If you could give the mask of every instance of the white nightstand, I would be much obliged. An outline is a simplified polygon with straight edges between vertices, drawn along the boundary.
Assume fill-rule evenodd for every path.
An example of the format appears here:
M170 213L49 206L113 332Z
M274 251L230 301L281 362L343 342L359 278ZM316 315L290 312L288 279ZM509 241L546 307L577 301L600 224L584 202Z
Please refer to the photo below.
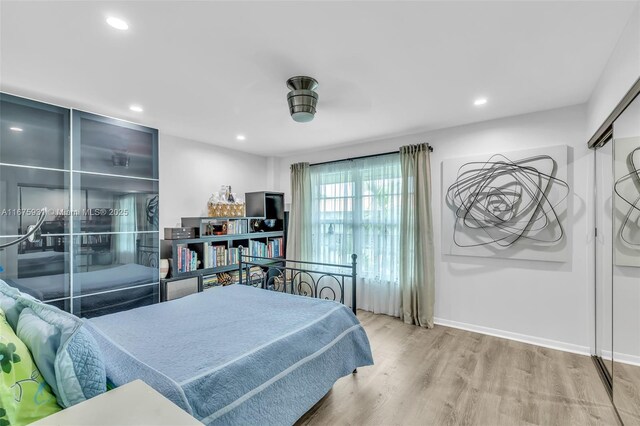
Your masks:
M34 426L105 426L109 425L128 426L203 426L201 423L142 381L136 380L81 403L66 409L32 424Z

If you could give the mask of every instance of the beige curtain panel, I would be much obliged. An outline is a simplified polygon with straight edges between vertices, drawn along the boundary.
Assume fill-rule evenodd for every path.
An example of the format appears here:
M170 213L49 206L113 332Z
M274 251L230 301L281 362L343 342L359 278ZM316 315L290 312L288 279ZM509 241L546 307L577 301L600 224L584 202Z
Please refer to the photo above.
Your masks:
M400 154L402 177L401 203L400 240L400 271L401 305L400 314L405 323L414 324L432 329L434 322L435 279L434 268L434 243L431 204L431 179L430 156L428 144L420 144L400 147Z
M286 256L288 260L309 261L312 253L311 201L311 180L309 167L309 163L297 163L291 165L291 201L287 239Z

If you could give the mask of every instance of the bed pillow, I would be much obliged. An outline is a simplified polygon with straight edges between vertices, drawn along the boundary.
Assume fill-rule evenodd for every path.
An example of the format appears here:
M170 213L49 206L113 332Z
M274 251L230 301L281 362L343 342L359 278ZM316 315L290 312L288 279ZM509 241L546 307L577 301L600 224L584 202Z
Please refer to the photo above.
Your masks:
M9 285L4 281L0 279L0 307L4 312L7 321L14 331L16 330L18 320L21 310L25 307L25 303L19 303L19 299L23 298L30 301L39 302L39 301L30 295L19 291L19 290Z
M21 306L17 304L17 298L21 295L20 291L10 286L4 281L0 279L0 308L4 311L6 319L12 328L14 330L15 330Z
M26 346L17 336L6 320L4 312L0 310L0 426L28 424L61 410L56 402L56 398L43 378Z
M24 301L27 305L20 314L17 329L17 334L30 350L45 379L51 386L60 405L66 408L98 395L106 391L106 371L102 354L93 336L88 332L80 319L48 304Z

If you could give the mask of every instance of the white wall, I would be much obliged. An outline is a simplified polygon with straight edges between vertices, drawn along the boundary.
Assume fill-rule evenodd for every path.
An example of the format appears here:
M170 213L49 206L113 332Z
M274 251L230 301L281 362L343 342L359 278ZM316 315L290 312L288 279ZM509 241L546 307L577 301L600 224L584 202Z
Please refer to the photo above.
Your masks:
M268 190L266 180L268 159L263 157L174 136L160 132L159 139L160 195L160 231L165 227L179 226L181 217L207 216L207 202L212 193L218 191L221 185L232 185L232 191L242 195L246 192Z
M588 119L587 130L588 137L591 137L622 98L640 76L640 2L634 10L593 91L588 103L587 114Z
M589 319L592 309L593 281L587 277L593 260L587 212L591 204L591 182L588 178L593 162L593 153L586 148L586 109L584 105L484 122L416 135L373 141L357 145L295 155L277 160L277 190L287 193L286 199L289 203L289 164L300 161L318 162L391 151L404 144L428 142L435 148L432 156L433 210L436 251L436 319L440 323L582 353L589 353L591 343ZM571 262L558 263L440 255L441 189L441 163L443 159L471 155L510 151L559 144L569 145L569 183L573 191L570 206L572 214L567 223L568 241L572 241Z

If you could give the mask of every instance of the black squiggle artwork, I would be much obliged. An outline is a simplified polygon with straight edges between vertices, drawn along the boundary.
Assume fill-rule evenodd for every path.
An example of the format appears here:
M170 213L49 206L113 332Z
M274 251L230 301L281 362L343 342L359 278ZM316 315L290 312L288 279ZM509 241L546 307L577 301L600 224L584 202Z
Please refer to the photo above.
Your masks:
M639 227L640 221L640 170L636 164L636 155L640 156L640 146L631 152L627 158L627 162L630 172L616 181L614 185L615 194L630 206L622 222L619 232L619 237L623 242L632 247L640 247L640 231ZM622 194L632 194L637 195L634 200L627 198Z
M159 221L158 215L159 205L158 201L160 196L156 195L147 201L146 210L146 215L148 223L152 225L156 228L158 227Z
M447 189L446 200L449 207L455 212L456 218L453 234L453 241L459 247L495 246L500 247L508 247L523 239L546 245L556 243L563 239L564 231L556 210L569 194L569 187L567 183L555 177L557 170L556 160L547 155L540 155L513 161L503 155L497 154L485 162L469 162L459 168L456 181ZM561 191L552 195L552 191Z

